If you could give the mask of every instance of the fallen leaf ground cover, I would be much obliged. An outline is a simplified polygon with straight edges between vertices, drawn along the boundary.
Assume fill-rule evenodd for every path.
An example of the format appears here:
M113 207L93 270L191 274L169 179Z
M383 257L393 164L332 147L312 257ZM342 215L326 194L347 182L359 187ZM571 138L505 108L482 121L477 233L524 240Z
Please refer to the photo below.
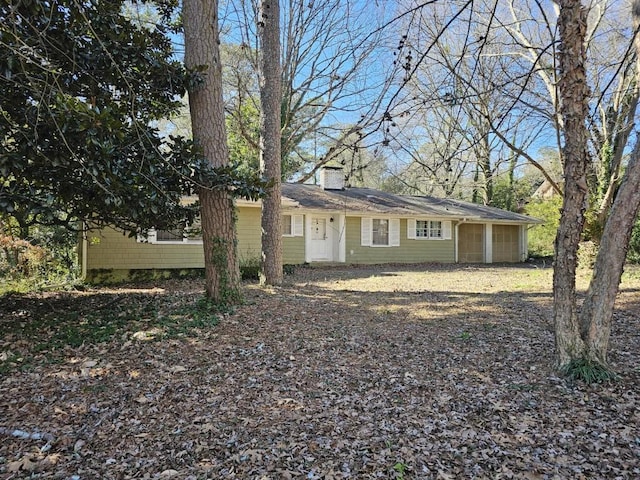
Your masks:
M558 378L552 368L551 269L534 266L413 266L298 268L279 288L244 287L245 304L213 317L202 299L202 281L186 280L68 292L0 296L0 478L111 479L155 478L322 479L419 479L446 478L587 479L640 478L640 396L638 358L640 343L640 270L628 268L617 303L610 358L619 378L614 382L590 386ZM579 278L579 288L586 288L586 277Z

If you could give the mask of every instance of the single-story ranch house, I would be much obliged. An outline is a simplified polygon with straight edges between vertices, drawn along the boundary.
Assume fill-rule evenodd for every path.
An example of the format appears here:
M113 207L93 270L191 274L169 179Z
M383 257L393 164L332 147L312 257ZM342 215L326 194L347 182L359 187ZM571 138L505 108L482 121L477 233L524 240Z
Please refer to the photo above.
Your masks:
M282 184L283 244L283 264L326 263L365 264L430 262L463 263L521 262L527 259L527 231L530 225L540 223L537 219L517 213L461 201L421 196L402 196L366 188L344 188L343 175L340 169L326 168L321 172L321 185ZM130 237L112 229L89 232L82 240L80 249L83 277L89 281L101 281L133 277L146 271L184 270L204 268L202 240L179 232L152 231L145 237ZM237 200L237 215L238 255L241 261L257 261L260 255L261 233L261 202Z

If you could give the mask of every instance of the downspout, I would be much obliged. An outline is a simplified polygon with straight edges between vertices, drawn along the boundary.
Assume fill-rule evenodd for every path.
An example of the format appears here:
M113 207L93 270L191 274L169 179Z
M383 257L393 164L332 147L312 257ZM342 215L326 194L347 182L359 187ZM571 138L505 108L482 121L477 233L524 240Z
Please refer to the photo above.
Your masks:
M88 248L88 244L87 235L88 229L86 223L83 223L82 237L81 244L81 280L85 281L87 277L87 268Z

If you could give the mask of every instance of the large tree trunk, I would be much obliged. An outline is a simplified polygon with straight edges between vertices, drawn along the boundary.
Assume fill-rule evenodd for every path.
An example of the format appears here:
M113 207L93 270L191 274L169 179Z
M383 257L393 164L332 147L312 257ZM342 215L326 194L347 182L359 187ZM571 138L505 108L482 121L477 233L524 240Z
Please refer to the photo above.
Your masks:
M608 364L607 354L615 299L618 291L631 234L640 206L640 141L636 141L628 166L605 225L589 289L581 310L580 319L582 337L586 344L585 358L606 368ZM633 7L634 26L636 32L640 21L640 0L635 0ZM638 55L636 74L640 82L640 38L636 35L635 44Z
M271 181L272 185L262 203L262 263L261 282L270 285L280 285L283 279L281 201L281 104L282 100L281 85L279 12L279 0L261 0L258 29L260 42L260 80L261 114L260 118L261 140L260 168L264 179Z
M222 91L222 76L219 46L218 13L218 0L183 0L183 18L185 38L185 65L191 72L194 77L189 85L189 102L194 141L200 146L205 157L213 167L225 166L229 160L224 114ZM220 304L232 304L240 301L240 277L236 251L236 241L233 200L228 191L221 189L212 190L203 188L200 192L202 229L205 266L205 284L208 297Z
M584 65L586 60L585 38L587 23L587 10L583 8L579 0L559 0L560 10L558 22L561 43L559 55L560 77L558 87L561 100L561 110L564 128L564 145L562 151L564 166L565 187L562 212L556 239L553 283L554 299L554 317L557 367L561 369L568 367L572 360L582 358L585 346L581 338L576 308L575 279L577 264L577 251L585 220L587 188L586 175L588 158L587 151L587 130L585 121L588 113L588 90Z

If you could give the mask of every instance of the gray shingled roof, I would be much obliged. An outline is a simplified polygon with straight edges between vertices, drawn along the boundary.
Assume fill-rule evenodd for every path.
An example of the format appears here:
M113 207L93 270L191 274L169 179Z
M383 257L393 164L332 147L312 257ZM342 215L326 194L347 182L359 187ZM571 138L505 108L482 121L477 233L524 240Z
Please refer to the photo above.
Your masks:
M541 222L532 217L500 209L452 199L446 199L424 196L411 196L397 195L369 188L347 188L343 190L324 190L321 186L292 183L284 183L282 187L282 195L298 204L299 208L318 210L339 211L348 213L397 215L404 217L418 216L441 217L452 219L463 219L521 223L532 224Z

